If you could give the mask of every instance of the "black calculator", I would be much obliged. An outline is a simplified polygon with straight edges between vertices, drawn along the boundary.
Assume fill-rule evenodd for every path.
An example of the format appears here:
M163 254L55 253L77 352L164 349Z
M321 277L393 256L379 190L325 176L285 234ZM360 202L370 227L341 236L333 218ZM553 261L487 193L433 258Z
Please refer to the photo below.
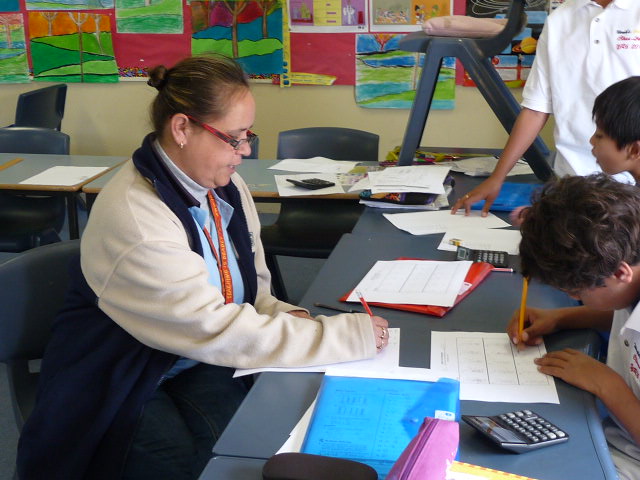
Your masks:
M459 260L470 260L474 262L485 262L497 267L508 267L508 252L504 251L486 250L476 250L461 246L457 246L456 259Z
M529 410L525 409L493 416L484 416L462 415L461 418L466 422L502 448L518 453L522 453L532 450L568 441L569 437L566 432L544 418Z
M318 189L330 187L335 185L336 183L325 180L317 178L310 178L301 180L289 179L285 179L289 182L297 186L304 188L313 190Z

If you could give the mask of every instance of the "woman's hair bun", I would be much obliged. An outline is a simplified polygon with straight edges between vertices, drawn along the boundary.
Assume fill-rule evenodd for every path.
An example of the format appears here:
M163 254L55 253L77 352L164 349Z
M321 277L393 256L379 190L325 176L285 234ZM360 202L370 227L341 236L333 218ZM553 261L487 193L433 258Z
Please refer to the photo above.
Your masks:
M160 65L152 68L148 73L149 77L147 84L155 88L160 92L166 84L169 76L168 70L164 65Z

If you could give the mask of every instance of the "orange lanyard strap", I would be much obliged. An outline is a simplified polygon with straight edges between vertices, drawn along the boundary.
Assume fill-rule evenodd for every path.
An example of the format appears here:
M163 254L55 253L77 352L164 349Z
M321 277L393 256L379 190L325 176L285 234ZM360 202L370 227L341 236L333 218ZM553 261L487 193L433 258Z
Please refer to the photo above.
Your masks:
M208 230L205 226L204 231L213 254L217 262L221 283L222 292L225 299L225 304L233 303L233 286L231 273L229 268L227 251L222 226L222 219L214 196L209 190L208 195L209 204L214 221L218 238L219 250L219 256Z

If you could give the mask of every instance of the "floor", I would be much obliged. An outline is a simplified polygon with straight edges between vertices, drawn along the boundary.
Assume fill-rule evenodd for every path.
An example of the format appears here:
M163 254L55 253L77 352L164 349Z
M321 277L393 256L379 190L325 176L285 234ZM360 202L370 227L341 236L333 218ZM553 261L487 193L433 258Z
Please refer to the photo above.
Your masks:
M10 401L5 365L0 363L0 480L13 480L14 464L18 434ZM278 257L280 269L292 304L300 300L317 274L325 260L319 259L305 259L286 257ZM263 225L273 222L278 215L269 207L259 209ZM17 254L0 253L0 263L9 260ZM86 214L81 216L81 229L86 223ZM65 226L63 232L67 231Z

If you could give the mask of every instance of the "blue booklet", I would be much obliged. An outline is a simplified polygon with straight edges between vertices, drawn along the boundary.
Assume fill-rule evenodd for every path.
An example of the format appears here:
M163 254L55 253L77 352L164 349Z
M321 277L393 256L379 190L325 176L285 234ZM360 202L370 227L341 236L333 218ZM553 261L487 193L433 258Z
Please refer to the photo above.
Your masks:
M301 451L305 453L344 458L368 464L376 470L380 478L384 479L396 460L418 431L426 416L456 421L460 418L459 395L459 381L444 377L436 382L396 379L329 376L325 375L318 396L315 407Z
M490 211L511 211L520 206L527 206L531 204L531 197L535 190L541 187L541 184L529 183L515 183L505 182L502 186L500 192L491 206ZM482 200L471 205L471 208L475 210L482 209L486 201Z

